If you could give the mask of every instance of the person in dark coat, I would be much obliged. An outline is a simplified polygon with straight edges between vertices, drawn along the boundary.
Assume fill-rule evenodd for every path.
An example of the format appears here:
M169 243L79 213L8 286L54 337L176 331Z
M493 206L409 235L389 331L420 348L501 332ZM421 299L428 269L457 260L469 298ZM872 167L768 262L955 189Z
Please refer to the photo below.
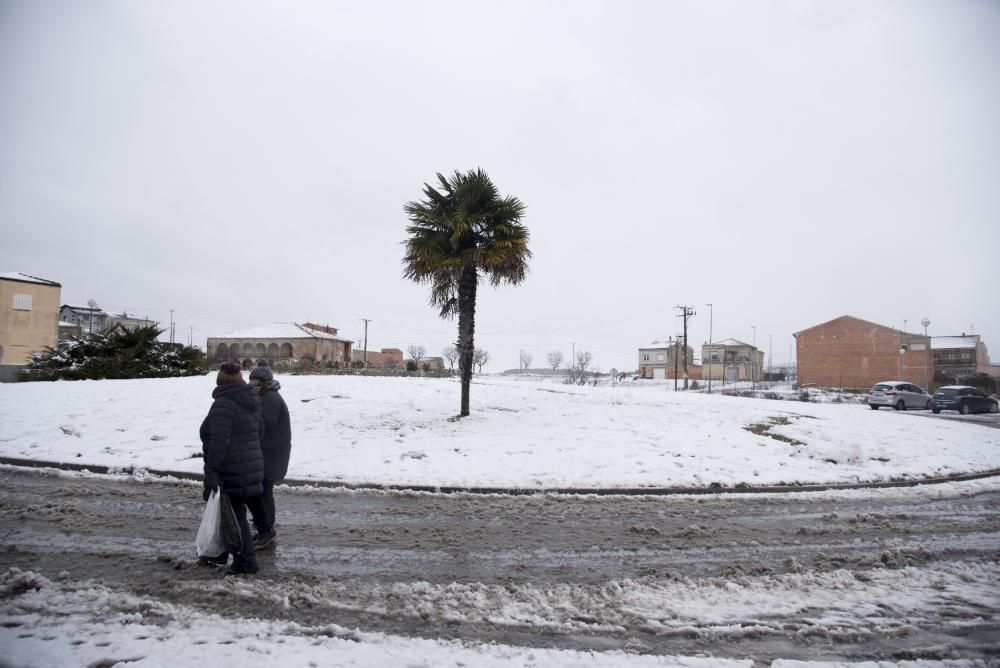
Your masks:
M258 571L254 546L246 513L248 504L258 503L262 490L264 463L261 447L264 429L259 396L243 379L241 367L238 363L225 363L220 365L216 380L216 387L212 394L214 401L200 428L204 459L204 497L207 502L211 491L221 488L236 514L242 537L242 550L233 555L233 562L226 574L252 574ZM203 561L224 565L228 560L228 555L224 554L220 557Z
M264 462L264 470L261 498L248 506L252 515L257 532L254 541L256 549L261 550L273 549L276 545L275 508L273 493L274 484L284 479L288 468L291 446L290 418L286 403L279 393L280 383L273 378L273 373L266 360L261 359L250 373L251 384L258 392L261 404L264 426L264 436L261 442Z

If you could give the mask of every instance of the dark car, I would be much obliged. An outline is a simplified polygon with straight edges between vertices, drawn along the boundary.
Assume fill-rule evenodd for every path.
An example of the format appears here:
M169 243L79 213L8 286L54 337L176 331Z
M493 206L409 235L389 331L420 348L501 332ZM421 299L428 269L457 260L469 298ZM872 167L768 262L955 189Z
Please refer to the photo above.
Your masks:
M996 398L988 396L979 389L968 386L945 386L940 388L933 394L931 404L932 412L936 414L944 410L955 410L962 414L985 412L995 413L1000 412L1000 405Z

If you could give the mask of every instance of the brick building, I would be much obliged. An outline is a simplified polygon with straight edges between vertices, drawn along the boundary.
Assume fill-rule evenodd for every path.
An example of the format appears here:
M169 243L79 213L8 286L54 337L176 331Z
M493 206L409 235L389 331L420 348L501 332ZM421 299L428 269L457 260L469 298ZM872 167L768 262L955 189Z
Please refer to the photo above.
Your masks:
M388 369L405 368L404 355L402 350L395 348L383 348L379 351L369 350L367 351L354 349L352 353L352 362L363 362L367 353L367 359L368 367L373 368L383 368Z
M905 381L927 388L933 380L933 362L930 337L919 334L908 333L851 316L846 315L795 333L799 385L861 389L869 389L876 383L889 380Z

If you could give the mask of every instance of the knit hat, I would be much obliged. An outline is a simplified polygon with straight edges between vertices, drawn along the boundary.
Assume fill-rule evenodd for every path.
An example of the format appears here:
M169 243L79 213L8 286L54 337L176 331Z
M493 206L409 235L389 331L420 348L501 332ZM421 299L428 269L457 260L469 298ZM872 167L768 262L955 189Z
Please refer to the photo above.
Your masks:
M266 359L260 359L255 367L250 372L249 377L251 381L258 380L267 383L273 380L273 373Z
M232 383L243 382L242 371L240 364L235 362L220 363L216 381L217 385L222 385Z

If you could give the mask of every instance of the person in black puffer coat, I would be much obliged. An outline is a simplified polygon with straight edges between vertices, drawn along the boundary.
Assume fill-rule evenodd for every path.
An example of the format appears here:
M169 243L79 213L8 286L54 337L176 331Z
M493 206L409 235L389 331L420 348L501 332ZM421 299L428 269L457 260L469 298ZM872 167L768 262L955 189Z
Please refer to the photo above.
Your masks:
M261 495L264 464L261 446L264 429L259 397L252 387L244 382L240 365L235 362L220 365L216 380L217 385L212 394L214 401L200 428L204 459L204 497L206 501L212 490L219 489L226 495L235 512L241 530L243 549L233 556L233 562L226 574L255 574L258 569L252 537L246 516L247 504L257 504ZM215 559L203 559L208 562L224 565L228 559L228 554Z
M289 411L285 402L279 393L280 385L273 377L273 373L266 360L261 359L249 374L251 385L259 392L265 429L265 434L261 442L264 461L264 475L262 483L262 495L256 500L248 504L258 534L254 538L255 548L259 550L273 549L276 544L275 522L276 518L273 491L274 484L284 479L288 468L291 445L291 435Z

